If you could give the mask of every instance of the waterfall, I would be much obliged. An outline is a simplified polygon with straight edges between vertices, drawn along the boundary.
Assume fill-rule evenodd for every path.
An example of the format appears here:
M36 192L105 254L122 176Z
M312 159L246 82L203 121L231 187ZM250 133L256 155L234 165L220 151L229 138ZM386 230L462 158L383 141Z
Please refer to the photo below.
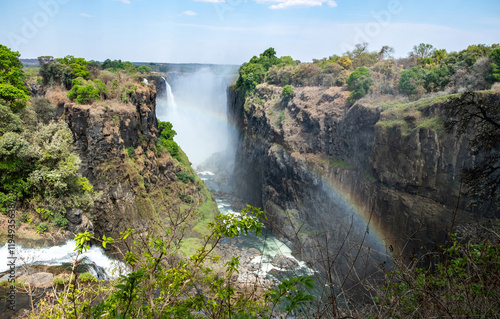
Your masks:
M174 95L173 95L171 87L167 81L165 77L161 77L164 79L166 85L167 99L167 109L175 109L177 106L175 102Z

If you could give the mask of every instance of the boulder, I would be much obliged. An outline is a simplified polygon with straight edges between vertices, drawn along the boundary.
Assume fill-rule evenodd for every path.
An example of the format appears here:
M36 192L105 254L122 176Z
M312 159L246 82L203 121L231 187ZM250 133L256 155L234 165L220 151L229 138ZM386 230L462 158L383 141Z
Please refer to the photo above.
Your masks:
M298 262L295 259L287 257L281 254L276 254L271 263L273 266L284 269L290 269L294 268L298 266Z
M54 275L50 273L42 272L38 273L37 273L29 275L23 275L18 278L18 280L24 283L24 285L28 286L28 284L32 288L48 288L52 286L53 285Z

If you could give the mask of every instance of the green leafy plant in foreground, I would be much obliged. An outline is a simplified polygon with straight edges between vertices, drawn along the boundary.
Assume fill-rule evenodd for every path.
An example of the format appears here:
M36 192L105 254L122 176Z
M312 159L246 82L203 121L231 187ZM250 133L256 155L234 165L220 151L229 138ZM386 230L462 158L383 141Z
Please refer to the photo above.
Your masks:
M110 237L97 238L90 232L79 233L75 238L77 255L87 251L89 240L100 241L105 248L112 246L120 252L119 246L126 247L122 260L131 268L129 273L109 282L95 282L88 276L73 276L65 290L57 294L57 301L54 305L47 301L42 302L32 315L33 318L60 318L63 314L67 318L233 318L260 318L265 314L269 315L272 310L262 298L251 299L246 296L236 294L237 288L232 285L231 277L239 272L239 258L235 255L222 265L218 264L221 258L214 253L215 249L224 237L232 238L241 233L252 233L261 234L263 225L258 218L266 218L260 209L249 206L238 214L217 215L215 222L209 223L212 231L204 240L195 254L189 257L183 257L179 254L184 236L186 220L195 212L170 212L168 218L169 222L167 229L157 223L154 227L163 229L154 235L152 231L145 232L128 229L120 234L120 238L116 241ZM300 285L310 287L312 280L305 277L287 280L275 290L268 293L266 298L273 306L281 303L281 299L286 299L286 311L292 313L300 304L309 301L311 297L299 289Z

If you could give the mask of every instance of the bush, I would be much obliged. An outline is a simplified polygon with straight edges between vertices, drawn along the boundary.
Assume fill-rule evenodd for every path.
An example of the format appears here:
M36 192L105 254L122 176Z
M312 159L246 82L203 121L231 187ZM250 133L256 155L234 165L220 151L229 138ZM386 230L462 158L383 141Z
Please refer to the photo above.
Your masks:
M68 221L60 212L56 213L52 219L52 222L56 225L64 229L66 229L68 225L69 222Z
M48 231L48 224L47 222L43 222L39 224L36 229L36 233L41 234L42 234L47 231Z
M414 67L409 70L402 71L401 74L399 83L398 87L400 92L407 95L411 97L417 94L417 88L424 85L425 74L424 70L420 67Z
M172 157L180 162L181 160L179 152L179 147L177 143L173 139L177 133L173 129L172 123L168 122L163 122L159 120L158 122L159 136L157 143L157 146L160 150L162 147L168 150Z
M90 273L88 272L83 273L79 274L79 280L84 283L85 282L89 282L96 281L95 277Z
M291 85L285 85L282 90L282 95L284 99L284 100L288 100L292 98L294 94L294 87Z
M196 178L195 176L188 173L182 172L178 172L176 175L178 180L180 180L184 183L186 184L187 183L190 181L190 182L194 183Z
M346 83L348 84L348 89L352 91L349 96L349 102L353 103L363 97L367 95L371 84L372 84L372 80L370 77L370 72L366 67L361 67L352 72L351 74L347 79Z
M136 156L135 151L133 147L130 147L126 149L127 155L128 153L129 158L133 159Z
M101 98L104 99L108 91L106 86L101 80L97 79L93 81L87 81L79 78L72 80L73 86L67 95L72 101L75 101L79 104L91 104L95 101L99 101Z
M47 124L52 120L54 120L56 115L56 107L52 105L50 101L48 99L44 98L33 98L32 97L31 102L33 108L36 113L38 121L42 123Z

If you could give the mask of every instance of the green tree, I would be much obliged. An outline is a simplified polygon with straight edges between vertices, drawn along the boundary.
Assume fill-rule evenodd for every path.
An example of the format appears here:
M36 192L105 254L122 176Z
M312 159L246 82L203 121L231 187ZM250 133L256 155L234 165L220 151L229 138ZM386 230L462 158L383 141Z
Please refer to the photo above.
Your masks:
M352 91L349 96L349 101L352 103L367 95L371 84L372 84L372 80L370 77L370 70L365 67L359 67L349 75L346 82L348 85L348 89Z
M450 80L450 73L448 67L445 65L433 68L425 75L425 81L424 86L427 91L431 92L439 90L443 90Z
M152 71L151 67L144 65L142 65L137 68L137 70L138 72L143 73L150 73Z
M19 59L20 55L18 52L11 51L8 47L0 44L0 99L4 100L8 106L17 111L26 106L26 102L29 100L28 91L22 80L23 73L22 70L22 64Z
M398 87L400 92L409 96L414 97L417 93L418 88L423 86L425 82L425 71L420 67L414 67L410 69L402 71L401 73Z
M288 101L289 100L293 97L294 93L294 87L291 85L285 85L282 90L282 94L284 101Z
M424 59L432 56L435 50L433 46L429 44L420 43L419 45L415 45L410 53L410 55L416 55L418 59L421 63Z
M180 163L181 160L179 152L180 149L177 143L173 139L176 134L177 134L175 130L173 130L173 126L171 122L165 122L158 120L158 124L159 136L157 143L157 147L167 149L173 158L177 159Z
M490 60L492 61L491 65L492 69L491 82L500 82L500 48L497 48L491 52L489 56Z

